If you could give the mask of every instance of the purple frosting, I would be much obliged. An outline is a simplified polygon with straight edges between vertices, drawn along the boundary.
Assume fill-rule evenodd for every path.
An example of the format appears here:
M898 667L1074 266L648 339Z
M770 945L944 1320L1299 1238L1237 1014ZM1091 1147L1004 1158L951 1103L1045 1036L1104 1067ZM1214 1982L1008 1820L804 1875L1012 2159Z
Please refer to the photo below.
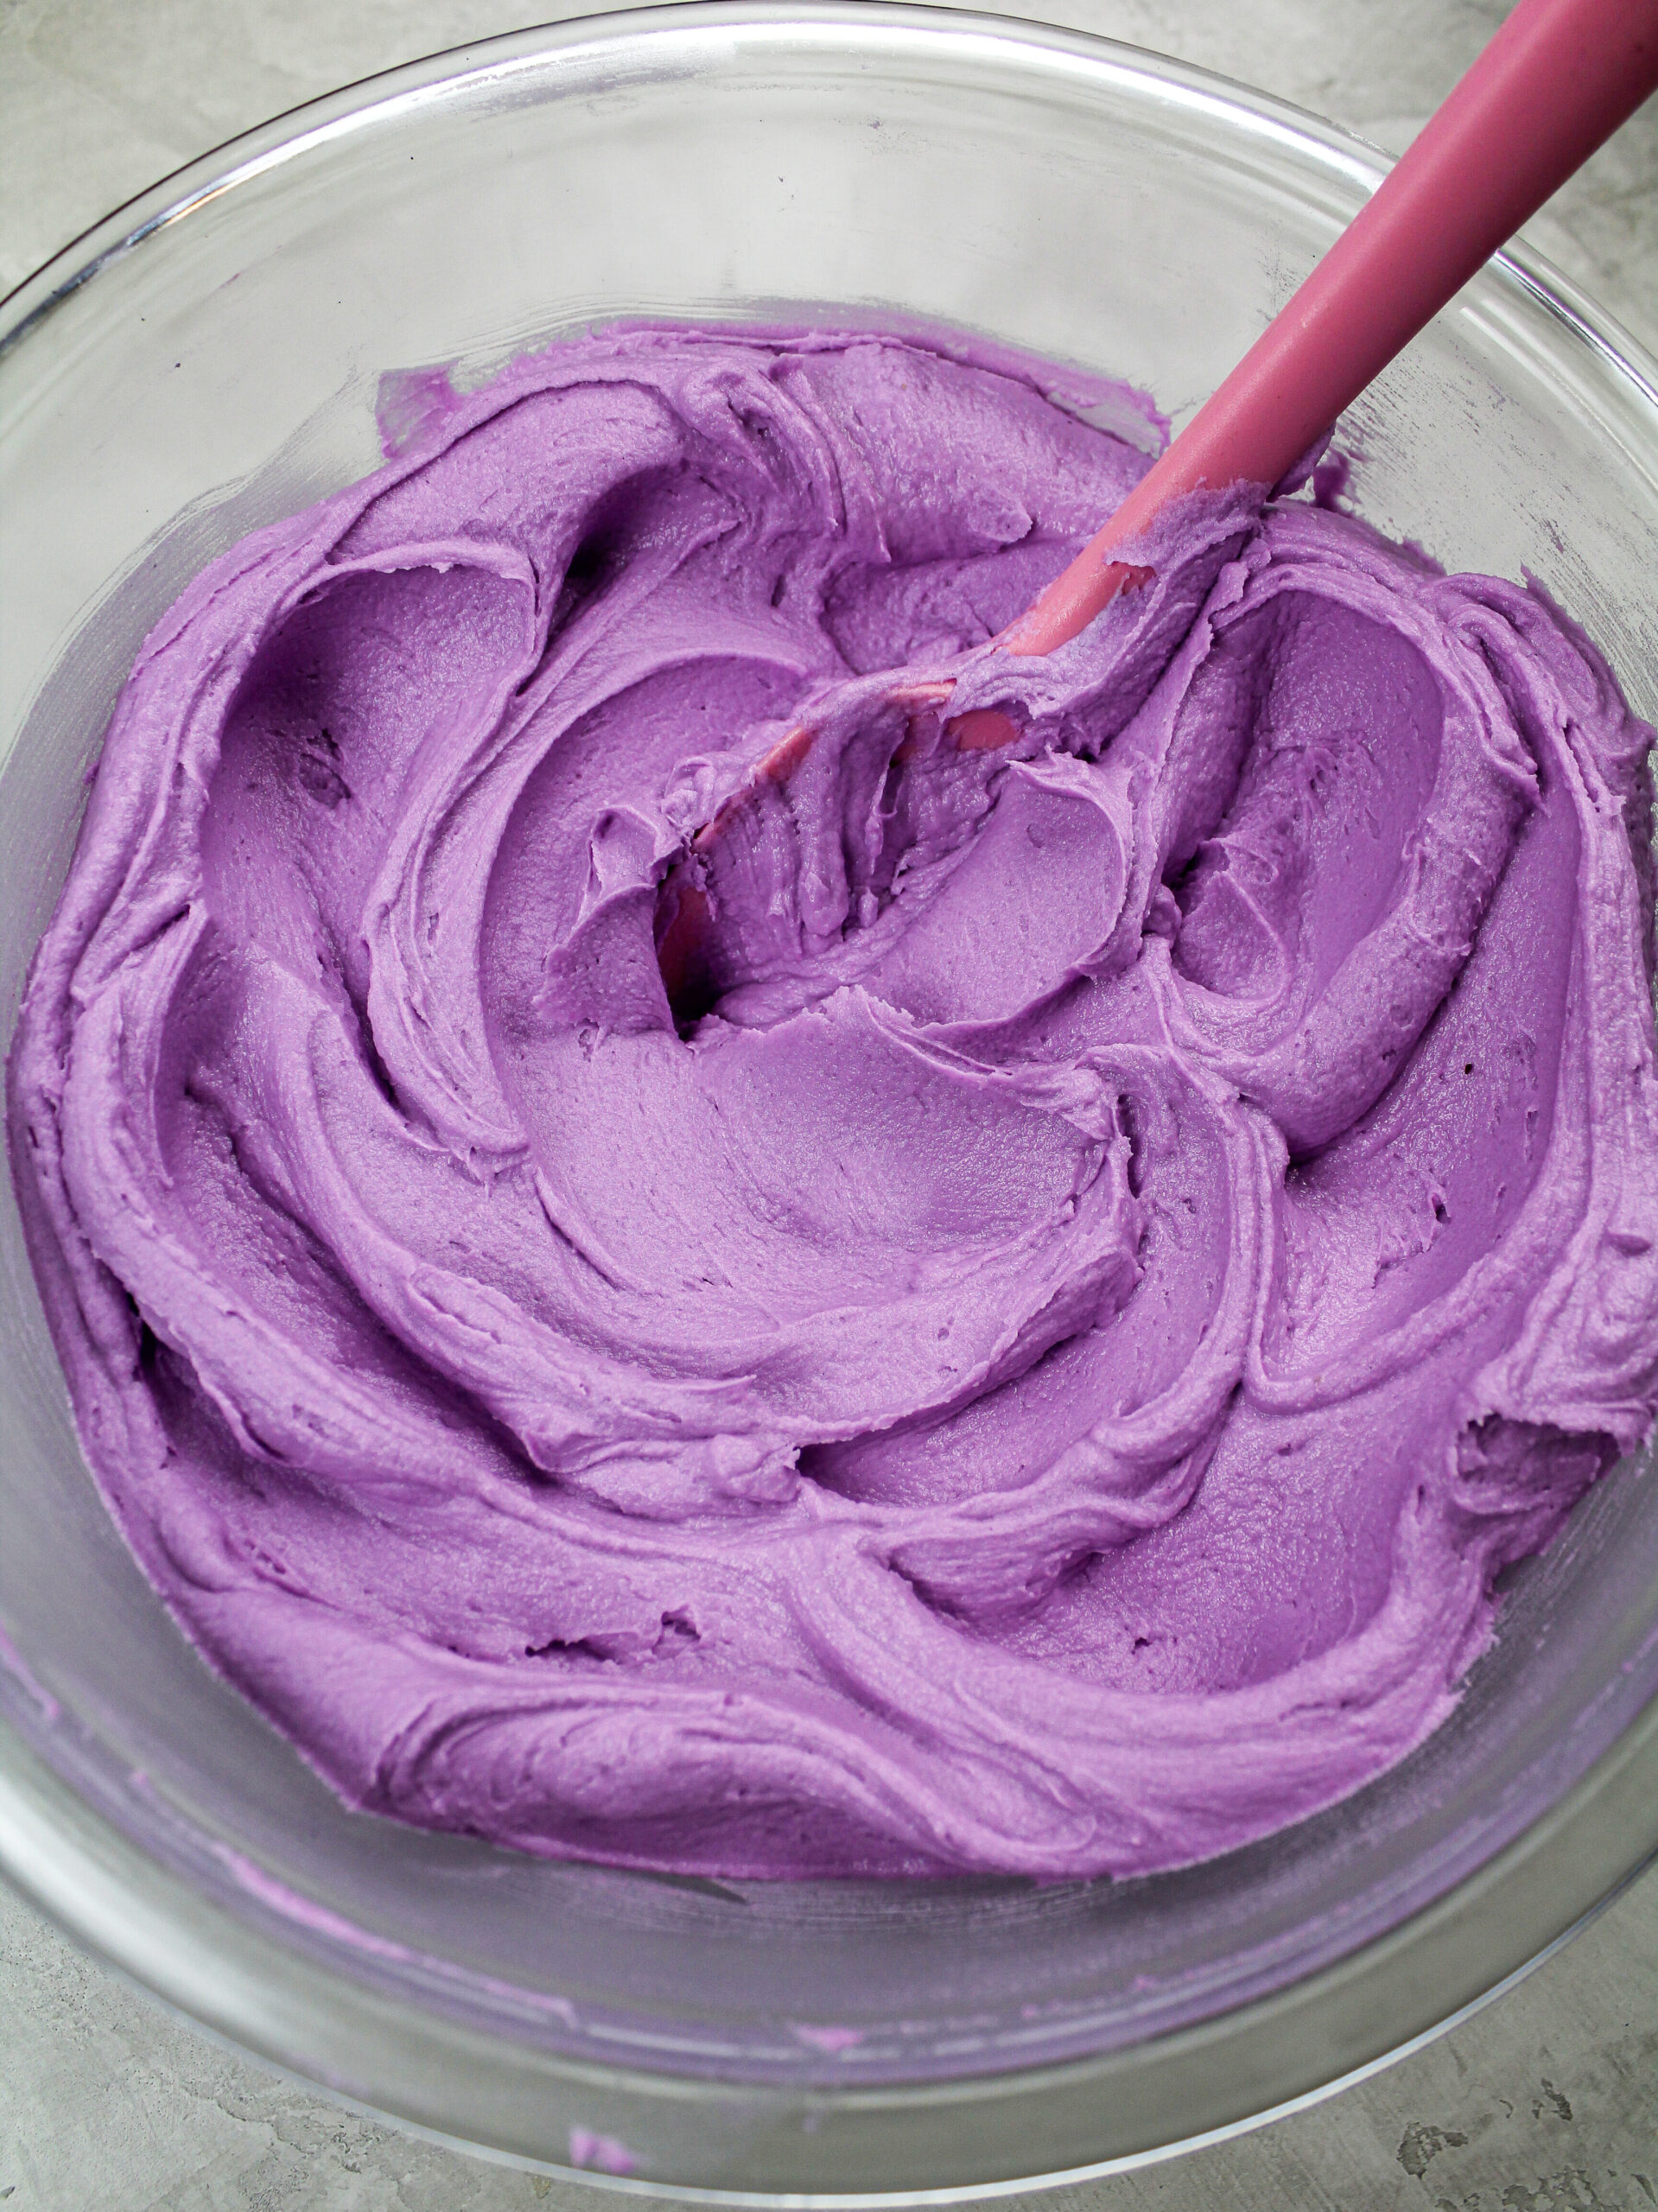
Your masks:
M1187 502L1140 549L1157 575L1047 660L1014 660L991 644L1148 465L1044 371L912 339L643 331L556 347L426 416L414 446L362 485L239 543L201 575L149 638L115 714L72 873L35 963L11 1059L11 1141L34 1258L87 1454L124 1534L186 1632L352 1804L546 1853L727 1875L1000 1869L1046 1877L1169 1867L1252 1839L1350 1791L1425 1738L1492 1631L1498 1571L1547 1542L1583 1489L1649 1432L1658 1389L1658 1114L1648 988L1648 743L1595 647L1536 589L1440 572L1339 512L1241 492ZM961 750L936 706L894 703L886 672L912 666L1019 726L1006 751ZM666 995L654 936L692 879L711 917L694 996ZM801 716L816 734L788 774L753 772Z

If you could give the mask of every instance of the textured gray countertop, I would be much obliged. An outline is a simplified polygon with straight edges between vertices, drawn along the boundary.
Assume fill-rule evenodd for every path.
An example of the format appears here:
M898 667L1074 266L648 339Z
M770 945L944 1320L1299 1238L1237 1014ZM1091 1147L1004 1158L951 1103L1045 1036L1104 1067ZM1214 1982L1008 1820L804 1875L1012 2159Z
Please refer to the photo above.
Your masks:
M1520 1985L1452 2032L1338 2097L1233 2142L1121 2178L1006 2202L1068 2212L1658 2212L1658 1869ZM604 2212L628 2200L496 2167L362 2119L208 2042L82 1955L0 1888L0 2205L5 2212ZM0 292L111 208L213 144L312 96L418 55L531 22L603 9L494 0L0 0ZM1499 0L1001 0L1004 10L1102 33L1189 59L1329 116L1397 151L1507 12ZM1658 102L1653 102L1533 224L1526 235L1658 352Z

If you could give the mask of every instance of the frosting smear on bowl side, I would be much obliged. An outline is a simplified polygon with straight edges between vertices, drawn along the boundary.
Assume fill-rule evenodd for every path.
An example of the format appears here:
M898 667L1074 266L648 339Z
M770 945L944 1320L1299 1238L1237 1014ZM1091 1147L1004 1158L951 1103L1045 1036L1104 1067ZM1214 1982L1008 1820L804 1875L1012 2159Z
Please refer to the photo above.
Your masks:
M1648 1433L1658 1400L1658 1110L1650 994L1649 743L1597 650L1537 589L1440 572L1341 512L1245 490L1185 502L1144 545L1154 577L1047 659L1013 659L991 644L1148 466L1033 367L898 337L644 330L553 347L452 405L378 475L226 553L152 632L115 712L72 872L35 964L10 1060L10 1142L34 1259L88 1457L125 1536L188 1637L352 1804L546 1853L718 1874L1145 1872L1217 1853L1330 1803L1423 1740L1492 1633L1498 1572L1547 1543L1585 1486ZM690 879L709 916L694 975L660 955ZM993 706L1020 731L1005 750L958 748L949 721ZM955 684L946 709L892 698L899 668ZM816 735L773 777L751 772L802 717Z

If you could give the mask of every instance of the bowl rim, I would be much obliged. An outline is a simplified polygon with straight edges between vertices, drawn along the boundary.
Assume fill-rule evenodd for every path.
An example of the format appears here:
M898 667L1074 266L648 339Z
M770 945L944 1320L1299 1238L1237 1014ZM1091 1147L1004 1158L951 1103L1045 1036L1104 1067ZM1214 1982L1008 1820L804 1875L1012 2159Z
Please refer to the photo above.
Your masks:
M685 2077L570 2058L393 2002L212 1901L108 1820L0 1713L0 1873L64 1933L212 2037L350 2105L461 2150L626 2193L718 2204L876 2207L941 2204L1082 2182L1174 2158L1289 2114L1355 2084L1467 2018L1560 1947L1658 1856L1658 1699L1654 1699L1570 1790L1490 1860L1396 1927L1302 1980L1186 2028L1088 2058L988 2075L840 2089ZM176 169L86 230L0 301L0 362L90 281L213 200L377 118L562 61L575 74L594 55L672 35L775 41L781 33L964 40L1113 79L1153 80L1166 96L1293 143L1362 191L1374 191L1392 159L1358 137L1298 107L1199 67L1123 43L1017 17L912 0L663 0L503 34L378 72L279 115ZM725 2145L699 2181L614 2175L468 2133L477 2112L455 2088L482 2065L535 2091L561 2121L575 2110L634 2114L641 2126L692 2103L729 2120ZM762 2138L771 2156L791 2133L812 2136L815 2164L865 2174L886 2158L907 2167L918 2121L959 2171L963 2142L1073 2140L1109 2120L1128 2147L1059 2169L931 2185L750 2189L721 2184L741 2145ZM1540 255L1515 245L1492 264L1658 411L1658 366L1640 344ZM354 2053L391 2039L418 2061L419 2082L354 2065ZM0 1700L29 1702L29 1676L0 1638ZM1189 2114L1171 2135L1162 2114Z

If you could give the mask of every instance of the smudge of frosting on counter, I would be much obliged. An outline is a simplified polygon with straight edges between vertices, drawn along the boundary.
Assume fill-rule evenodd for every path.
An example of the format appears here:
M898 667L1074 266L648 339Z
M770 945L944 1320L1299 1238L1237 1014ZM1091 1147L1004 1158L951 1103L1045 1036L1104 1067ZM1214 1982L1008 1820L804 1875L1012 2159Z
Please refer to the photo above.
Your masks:
M1498 1572L1547 1543L1581 1491L1649 1432L1658 1390L1658 1090L1653 1073L1648 745L1598 652L1539 589L1439 572L1343 513L1243 490L1186 502L1140 550L1156 575L1047 660L1013 660L990 642L1139 478L1147 456L1059 398L1059 374L915 339L651 331L557 346L414 421L411 444L369 480L239 543L201 575L148 639L114 715L69 881L37 956L10 1061L10 1141L34 1260L88 1457L119 1525L187 1636L352 1804L549 1853L708 1874L1144 1872L1213 1854L1329 1804L1424 1739L1492 1633ZM704 1009L670 1005L654 943L660 901L696 827L746 791L698 865L713 921ZM1007 751L958 750L947 717L994 706L1021 732ZM751 786L753 767L803 715L816 733L791 775ZM893 703L887 671L953 683L947 712Z

